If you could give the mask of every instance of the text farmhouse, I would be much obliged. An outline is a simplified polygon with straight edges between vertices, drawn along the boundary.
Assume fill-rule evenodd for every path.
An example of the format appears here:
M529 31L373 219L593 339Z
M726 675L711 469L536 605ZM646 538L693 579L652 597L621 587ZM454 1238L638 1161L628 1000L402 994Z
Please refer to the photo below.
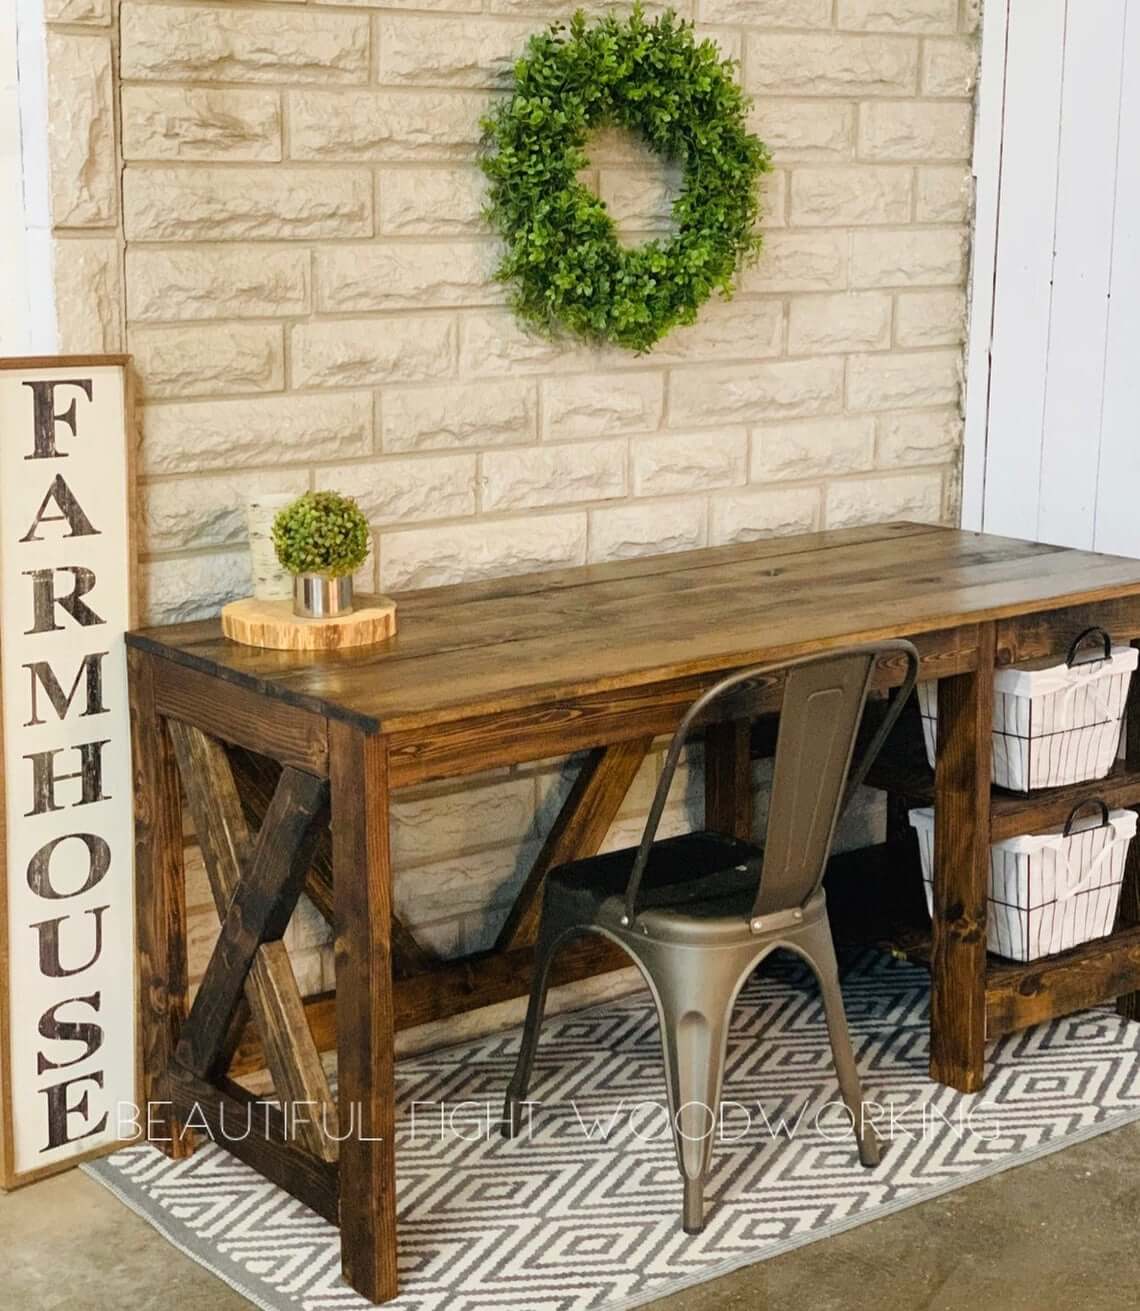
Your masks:
M3 557L3 696L8 974L6 1080L11 1119L5 1166L9 1179L71 1158L115 1136L114 1105L134 1095L134 1009L131 883L130 755L123 639L132 608L123 365L95 364L85 369L49 367L0 371Z

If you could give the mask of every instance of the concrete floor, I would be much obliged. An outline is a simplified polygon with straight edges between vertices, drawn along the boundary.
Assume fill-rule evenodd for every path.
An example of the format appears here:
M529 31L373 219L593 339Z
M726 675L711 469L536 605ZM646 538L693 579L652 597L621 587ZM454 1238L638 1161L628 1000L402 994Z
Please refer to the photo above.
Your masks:
M762 1311L802 1307L810 1311L981 1311L1123 1311L1140 1303L1140 1125L1133 1125L903 1212L652 1304L650 1311ZM249 1304L169 1245L100 1186L76 1171L0 1198L0 1308L4 1311L159 1311L185 1307L200 1311L248 1311Z

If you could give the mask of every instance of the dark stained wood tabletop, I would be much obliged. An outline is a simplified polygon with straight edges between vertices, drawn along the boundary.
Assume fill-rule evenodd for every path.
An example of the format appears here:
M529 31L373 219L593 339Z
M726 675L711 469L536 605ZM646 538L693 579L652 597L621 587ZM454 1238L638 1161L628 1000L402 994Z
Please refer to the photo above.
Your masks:
M926 525L896 522L395 594L399 605L399 633L378 646L337 653L278 652L242 646L223 637L217 619L129 633L129 644L335 719L350 719L370 731L407 732L437 724L755 662L785 659L847 643L901 633L909 635L1123 595L1140 588L1140 561Z

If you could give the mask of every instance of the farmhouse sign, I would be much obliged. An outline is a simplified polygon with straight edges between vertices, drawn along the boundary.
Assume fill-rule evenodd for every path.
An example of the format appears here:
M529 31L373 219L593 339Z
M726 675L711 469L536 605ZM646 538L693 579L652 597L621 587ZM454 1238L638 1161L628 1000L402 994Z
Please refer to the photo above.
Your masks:
M134 1101L134 985L131 784L128 711L123 633L130 623L132 588L128 454L127 361L123 356L0 361L0 723L3 745L0 821L0 1060L2 1064L2 1182L7 1188L71 1163L115 1141L119 1106Z

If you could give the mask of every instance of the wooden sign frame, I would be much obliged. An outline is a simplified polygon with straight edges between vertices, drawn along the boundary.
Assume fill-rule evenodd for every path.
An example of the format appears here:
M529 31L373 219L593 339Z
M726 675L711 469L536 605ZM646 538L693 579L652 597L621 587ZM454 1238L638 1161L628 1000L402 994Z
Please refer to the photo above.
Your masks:
M128 1118L137 1098L136 964L134 943L132 778L123 633L134 624L136 583L133 393L129 355L0 358L0 1186L9 1190L106 1153L134 1134Z

